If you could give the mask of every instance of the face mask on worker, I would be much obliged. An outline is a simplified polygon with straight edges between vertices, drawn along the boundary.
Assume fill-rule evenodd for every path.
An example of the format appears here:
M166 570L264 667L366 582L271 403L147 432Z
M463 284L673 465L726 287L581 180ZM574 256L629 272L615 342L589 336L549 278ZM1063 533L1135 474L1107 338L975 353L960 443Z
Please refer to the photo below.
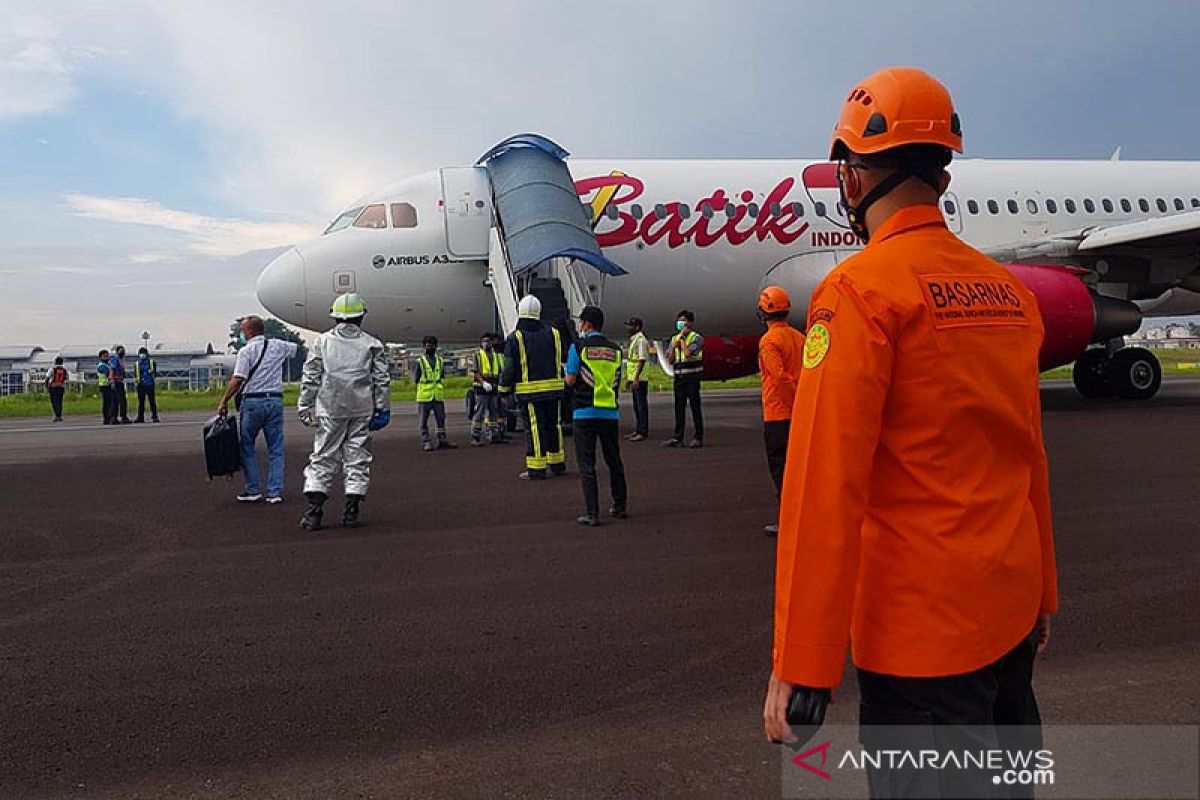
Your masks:
M687 320L678 320L676 323L676 330L682 332L686 328L687 324Z
M862 187L858 171L866 168L860 165L853 166L847 161L843 161L839 166L837 174L841 204L845 210L849 228L864 242L869 241L870 233L866 225L866 213L871 206L911 177L919 178L938 191L938 185L907 168L898 169L890 174L863 195L857 204L852 203L849 195L858 193Z
M768 324L768 320L766 315L761 308L756 308L755 313L758 320L765 328Z
M491 340L485 340L480 343L481 348L486 351L490 351L493 346Z
M626 326L627 333L630 337L634 336L638 332L638 328L631 326Z
M424 348L426 355L431 356L435 355L437 349L436 345L429 344L424 346Z

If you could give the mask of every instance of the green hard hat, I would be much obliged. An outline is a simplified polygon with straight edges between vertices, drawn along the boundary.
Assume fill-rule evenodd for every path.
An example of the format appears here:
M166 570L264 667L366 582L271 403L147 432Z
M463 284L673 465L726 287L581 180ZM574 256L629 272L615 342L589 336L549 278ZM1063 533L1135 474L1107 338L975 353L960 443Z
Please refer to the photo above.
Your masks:
M356 318L365 315L367 309L361 297L356 293L339 294L332 305L330 312L331 317L343 320Z

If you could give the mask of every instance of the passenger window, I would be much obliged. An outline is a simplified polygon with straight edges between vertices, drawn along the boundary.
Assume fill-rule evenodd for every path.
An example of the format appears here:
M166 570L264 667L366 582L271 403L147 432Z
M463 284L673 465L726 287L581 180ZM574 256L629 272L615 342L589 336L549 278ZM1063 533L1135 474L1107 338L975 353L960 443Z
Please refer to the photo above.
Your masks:
M1160 212L1164 212L1168 211L1166 201L1162 198L1156 198L1156 206Z
M968 211L971 215L977 215L980 209L978 203L974 199L969 199L966 204Z
M943 200L943 208L945 213L950 216L954 216L956 213L956 208L953 202L949 200Z
M1007 209L1010 214L1018 214L1019 208L1017 203L1014 199L1010 199L1006 201L1006 205Z
M757 218L759 211L759 207L757 203L752 202L748 204L748 213L751 218Z
M1028 212L1035 215L1038 214L1038 205L1036 201L1032 198L1028 198L1026 201L1026 207Z
M1174 206L1177 211L1184 211L1185 207L1183 200L1179 198L1175 198L1173 202L1174 202Z
M781 216L782 210L780 203L774 201L769 208L771 215L777 217Z
M1072 214L1076 213L1077 209L1075 201L1071 198L1065 198L1063 202L1064 207L1067 213Z
M417 213L414 206L408 203L391 203L391 209L392 223L394 228L414 228L418 226ZM477 201L477 205L483 202L484 201Z
M616 205L610 204L605 208L605 216L611 220L615 221L619 219L619 210Z
M827 209L825 203L818 200L814 205L814 210L817 216L822 217L826 217Z
M1148 200L1145 198L1138 198L1138 206L1142 212L1147 213L1150 211L1150 206Z
M734 217L736 214L736 206L732 203L727 203L725 207L725 212L727 217Z
M664 204L656 204L654 208L654 214L657 219L662 220L667 217L667 210Z
M1104 211L1111 214L1114 210L1114 205L1109 198L1103 198L1101 202Z
M384 203L368 205L364 208L353 224L354 227L372 229L383 229L387 227L386 212Z
M999 213L999 205L997 201L993 199L988 199L986 202L989 213L995 215Z
M1057 214L1057 205L1055 200L1051 199L1046 199L1045 204L1046 209L1048 213L1053 214Z
M1130 201L1126 198L1120 198L1120 205L1123 212L1128 213L1132 213L1132 205Z
M1094 213L1096 209L1095 204L1092 199L1086 197L1083 201L1083 207L1087 213Z
M680 215L682 219L686 219L690 218L691 212L690 206L686 203L682 203L678 205L678 210Z
M709 203L705 203L700 206L700 211L703 216L708 219L712 219L715 213L713 207Z
M1200 208L1200 198L1192 197L1191 200L1191 204L1192 208Z
M338 231L350 226L362 211L362 207L357 207L341 214L333 221L325 231L323 235Z
M631 213L632 217L636 220L642 219L644 215L644 211L643 207L639 204L636 203L631 205Z
M803 206L800 202L793 202L790 207L793 213L798 217L803 217L805 213L805 210Z

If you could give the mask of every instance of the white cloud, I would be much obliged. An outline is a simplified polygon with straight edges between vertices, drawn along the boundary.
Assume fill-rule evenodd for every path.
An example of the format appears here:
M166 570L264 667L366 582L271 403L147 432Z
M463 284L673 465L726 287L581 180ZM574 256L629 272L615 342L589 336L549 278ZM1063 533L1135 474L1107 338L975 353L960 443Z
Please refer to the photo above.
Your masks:
M44 18L17 16L0 22L0 119L20 117L50 112L65 106L76 94L68 49L62 41L57 26Z
M104 197L75 193L64 195L64 200L74 213L88 218L111 222L148 226L181 234L189 251L210 256L227 257L290 244L310 238L317 232L312 225L281 222L257 222L245 220L217 218L166 207L153 200L129 197ZM137 263L153 263L171 258L163 254L136 254L129 259Z

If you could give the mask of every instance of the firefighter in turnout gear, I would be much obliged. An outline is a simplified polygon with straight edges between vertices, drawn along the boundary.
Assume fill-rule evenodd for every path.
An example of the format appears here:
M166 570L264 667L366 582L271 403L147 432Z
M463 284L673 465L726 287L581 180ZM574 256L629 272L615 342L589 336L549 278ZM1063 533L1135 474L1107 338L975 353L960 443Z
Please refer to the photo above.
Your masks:
M472 415L471 446L482 446L484 442L485 427L487 439L490 443L497 444L502 442L502 431L499 413L499 385L503 360L501 354L495 350L492 334L486 333L481 337L479 349L475 352L473 377L474 407Z
M357 527L361 503L368 492L372 459L370 447L373 432L387 425L390 420L390 378L385 348L381 341L363 331L361 325L366 312L365 304L356 293L338 295L329 313L337 322L332 330L317 337L304 364L297 414L304 426L316 428L312 453L305 471L304 493L309 505L301 520L301 527L317 531L322 525L323 505L329 497L339 469L343 472L345 503L342 521L344 527Z
M506 339L500 392L506 392L510 388L514 389L525 429L527 446L526 471L520 474L521 479L540 480L550 475L562 475L566 469L561 427L560 408L564 382L563 363L566 350L562 336L556 328L540 321L541 303L535 296L527 295L518 303L518 328Z

